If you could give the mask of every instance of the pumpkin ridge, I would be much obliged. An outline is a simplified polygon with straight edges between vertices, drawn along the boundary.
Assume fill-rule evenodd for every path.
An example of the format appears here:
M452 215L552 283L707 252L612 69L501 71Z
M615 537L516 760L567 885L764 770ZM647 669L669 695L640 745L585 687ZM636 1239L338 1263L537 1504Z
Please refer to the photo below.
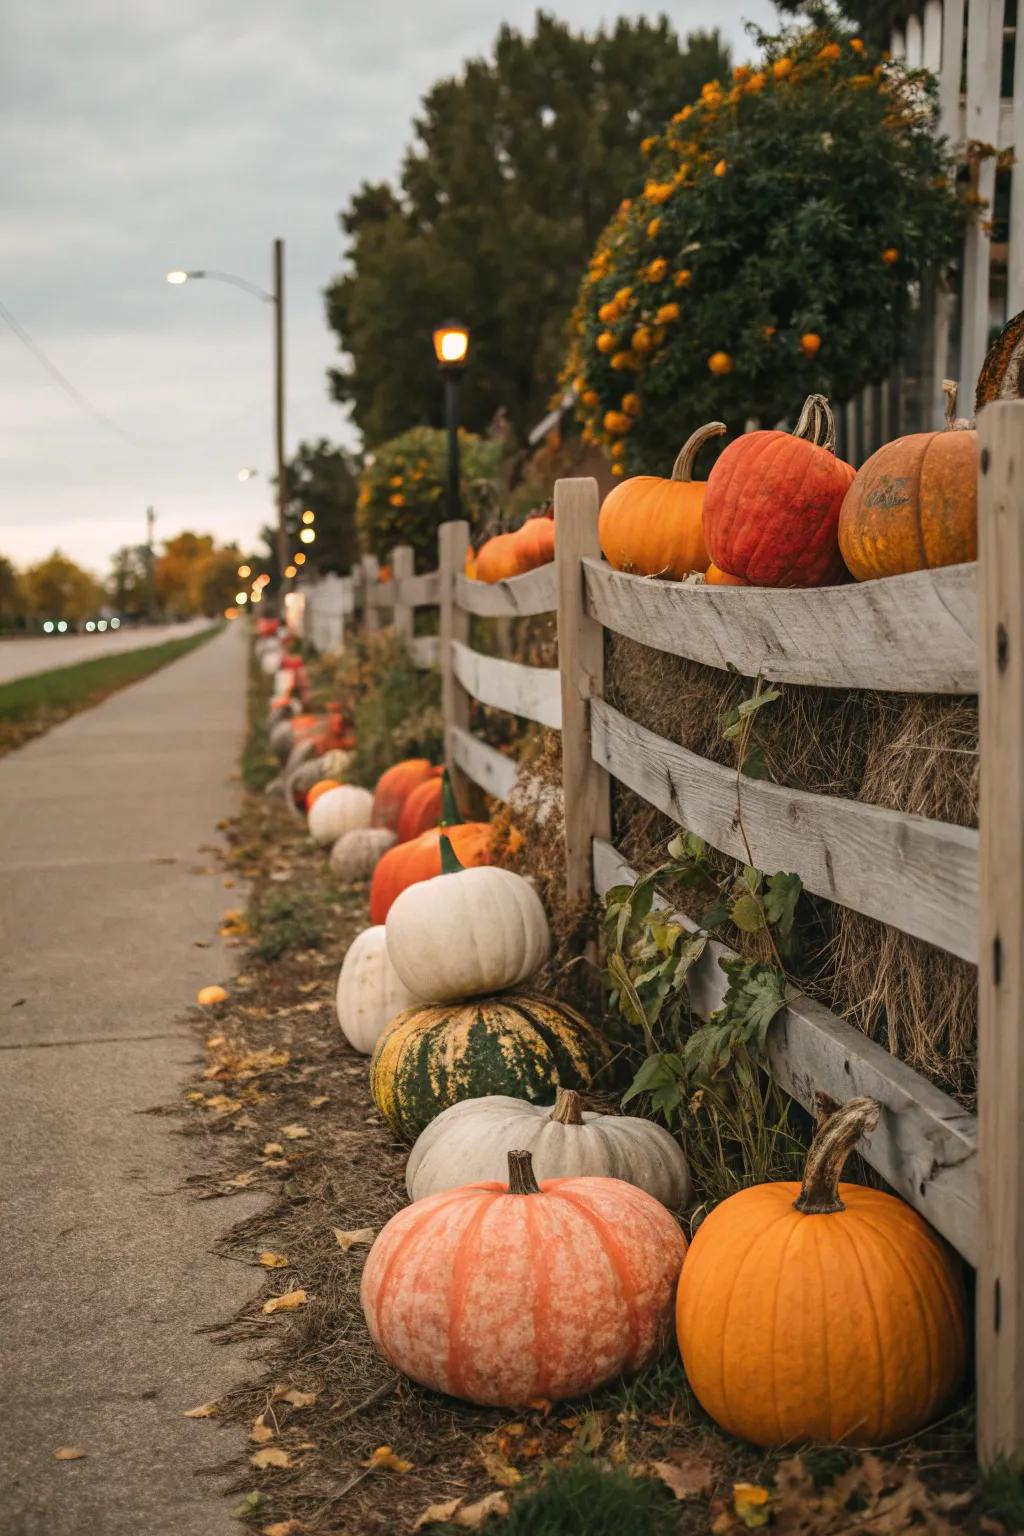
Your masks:
M538 1364L533 1383L534 1397L547 1398L552 1354L549 1323L550 1319L550 1269L545 1265L537 1269L531 1307L534 1348ZM525 1208L527 1233L531 1248L541 1252L537 1223L539 1212L532 1199L528 1198Z
M827 1438L830 1442L834 1440L830 1363L829 1354L829 1321L826 1310L822 1307L821 1314L822 1348L822 1369L824 1385L824 1400L827 1406L828 1418L828 1433ZM814 1239L815 1255L817 1262L819 1287L822 1295L826 1294L826 1274L822 1248L821 1233L815 1230Z
M926 459L930 449L940 434L934 433L930 437L918 459L915 476L913 502L913 526L918 548L919 570L928 566L928 556L926 548L921 505L921 489Z
M626 1313L628 1329L628 1360L634 1364L640 1337L640 1327L631 1287L628 1283L630 1276L629 1267L617 1234L597 1212L588 1208L585 1202L564 1188L555 1190L552 1185L576 1180L556 1181L545 1182L545 1192L556 1195L567 1202L592 1229L602 1244L614 1274L620 1298Z
M884 1346L882 1336L882 1330L874 1295L862 1257L857 1246L848 1230L848 1224L842 1230L848 1249L852 1252L862 1283L874 1329L877 1353L877 1375L879 1383L880 1408L878 1417L884 1425L887 1391ZM852 1431L848 1428L844 1437L848 1439ZM830 1407L830 1430L831 1428L831 1405Z
M419 1222L409 1221L407 1230L400 1232L398 1238L387 1255L377 1288L377 1302L375 1309L379 1323L380 1317L389 1298L390 1283L399 1264L408 1258L410 1249L420 1234L423 1219ZM444 1209L459 1202L456 1198L441 1199L432 1210ZM444 1192L453 1196L466 1194L465 1190Z
M747 455L752 462L746 466L748 471L752 468L760 468L760 477L759 494L763 493L765 482L776 469L776 462L791 442L790 434L781 431L763 445L763 452ZM778 534L765 525L763 520L756 539L746 559L746 571L748 575L752 567L759 564L765 552L766 541L769 546L769 558L771 558L770 546L778 541ZM775 450L766 466L763 461L768 458L771 448ZM787 490L786 494L791 497L797 492ZM803 490L803 481L800 482L799 490Z
M785 1237L782 1248L775 1261L776 1283L772 1306L771 1355L775 1356L778 1350L780 1325L779 1312L780 1298L788 1251L799 1228L799 1221L793 1221ZM734 1297L737 1293L742 1270L750 1254L757 1247L756 1240L750 1246L741 1264L734 1275L722 1329L722 1348L721 1385L722 1399L731 1418L726 1390L725 1351L728 1335L728 1317ZM783 1444L787 1437L784 1430L778 1400L778 1384L776 1372L771 1370L773 1408L777 1429L776 1440ZM780 1214L780 1220L790 1216L793 1210L790 1205L785 1212Z
M452 1258L451 1279L448 1294L449 1319L446 1366L446 1388L454 1395L465 1395L465 1343L461 1336L461 1323L466 1309L465 1304L470 1282L478 1266L469 1264L470 1249L475 1261L481 1245L481 1230L487 1217L502 1196L492 1197L478 1193L479 1206L462 1232Z

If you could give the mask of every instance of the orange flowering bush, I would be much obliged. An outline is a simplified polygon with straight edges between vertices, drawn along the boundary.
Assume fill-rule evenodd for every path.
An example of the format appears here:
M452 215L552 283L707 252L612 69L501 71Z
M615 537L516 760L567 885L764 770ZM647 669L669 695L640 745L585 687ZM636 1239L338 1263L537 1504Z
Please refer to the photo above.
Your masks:
M437 562L437 526L446 517L445 490L447 483L447 437L442 430L415 427L375 449L360 473L356 512L357 525L363 549L387 563L394 545L405 543L413 546L418 570L435 569ZM465 432L460 433L461 500L464 516L474 523L493 500L488 481L500 471L501 446Z
M645 141L646 171L642 194L623 202L599 239L577 298L564 382L574 384L585 438L604 445L618 474L665 470L690 426L717 417L739 432L751 416L769 426L792 414L807 393L822 392L841 402L884 375L900 353L913 284L954 257L967 213L955 193L949 158L936 133L935 83L926 72L898 68L860 39L816 25L761 39L763 58L703 87L699 99L678 109L661 134Z

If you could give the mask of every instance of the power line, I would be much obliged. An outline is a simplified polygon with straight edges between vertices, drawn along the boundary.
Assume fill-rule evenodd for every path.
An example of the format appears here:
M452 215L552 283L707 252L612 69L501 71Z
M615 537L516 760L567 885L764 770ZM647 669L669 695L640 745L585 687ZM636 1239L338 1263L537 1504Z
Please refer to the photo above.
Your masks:
M0 317L13 333L32 354L54 381L86 414L135 447L144 447L142 443L108 417L88 400L54 364L0 300Z

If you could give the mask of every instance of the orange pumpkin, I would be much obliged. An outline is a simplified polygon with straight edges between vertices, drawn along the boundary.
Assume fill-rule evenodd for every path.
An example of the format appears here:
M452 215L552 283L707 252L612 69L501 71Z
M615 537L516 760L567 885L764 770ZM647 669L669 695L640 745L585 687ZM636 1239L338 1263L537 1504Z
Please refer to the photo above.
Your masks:
M813 1441L877 1444L901 1440L922 1428L948 1404L963 1379L968 1352L964 1284L957 1259L909 1205L877 1189L838 1183L844 1162L859 1138L878 1124L878 1104L864 1098L848 1101L824 1122L808 1154L803 1182L768 1183L743 1189L717 1206L700 1226L684 1265L677 1296L677 1336L687 1376L700 1404L727 1432L765 1447Z
M379 567L377 577L378 583L386 583L391 580L392 570L391 565L385 564Z
M838 539L845 564L858 582L971 561L977 559L977 492L978 458L977 436L967 422L955 420L956 385L946 380L946 429L910 435L883 445L861 466L841 506Z
M420 783L407 797L402 808L397 827L397 841L401 843L409 841L439 823L441 815L443 788L440 770L435 770L435 776Z
M813 587L838 583L848 575L839 551L838 534L839 511L856 471L835 455L835 422L825 396L809 396L794 431L762 430L743 434L727 446L710 474L703 509L704 530L711 563L757 587Z
M553 518L544 514L529 517L513 536L516 540L519 569L522 573L552 562L555 556L555 526Z
M310 789L306 796L306 808L308 812L320 797L330 789L341 787L341 782L332 778L326 778L316 782Z
M711 422L695 431L681 449L669 479L641 475L623 481L606 496L599 516L599 540L606 559L616 569L646 576L661 576L679 580L694 571L704 571L709 564L702 519L706 483L692 480L692 472L697 453L704 442L727 431L724 423Z
M411 791L435 773L433 765L426 758L412 758L397 763L382 774L375 788L371 826L383 827L396 832L402 808Z
M491 851L492 831L489 823L468 822L446 827L437 826L429 829L410 841L397 844L382 855L374 869L370 890L370 911L372 924L383 923L393 902L408 886L441 874L441 833L445 832L460 863L466 867L493 863Z
M351 750L355 744L355 738L350 724L338 703L332 702L327 705L327 717L322 731L313 738L317 754L322 755L332 750Z
M484 542L476 556L475 579L492 584L519 574L522 568L520 562L520 550L516 533L497 534Z
M476 575L476 554L472 546L468 544L464 560L464 575L469 579L474 579Z
M687 1244L676 1222L650 1194L615 1178L581 1177L535 1181L529 1152L511 1151L508 1183L482 1182L430 1196L396 1213L380 1233L365 1264L360 1294L370 1334L388 1362L424 1386L484 1405L521 1408L538 1399L556 1400L586 1394L619 1374L638 1370L658 1358L671 1324L672 1295Z
M731 575L712 563L708 567L705 573L705 581L706 585L730 586L744 586L749 584L743 578Z

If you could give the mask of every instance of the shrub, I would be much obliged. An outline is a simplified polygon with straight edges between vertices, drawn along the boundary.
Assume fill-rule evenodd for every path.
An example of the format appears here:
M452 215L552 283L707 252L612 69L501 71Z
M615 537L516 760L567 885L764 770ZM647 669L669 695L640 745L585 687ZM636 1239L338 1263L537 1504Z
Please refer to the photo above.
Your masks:
M821 391L843 402L866 384L880 380L901 353L911 285L952 257L965 221L945 147L936 137L934 78L887 63L858 38L817 27L766 38L761 67L735 69L731 82L708 81L698 101L677 111L662 135L643 141L651 172L640 197L623 202L597 243L577 304L565 378L575 383L585 437L609 448L616 474L668 470L682 441L696 423L719 416L737 433L751 416L767 426L794 415L806 394Z
M395 545L411 544L418 569L427 570L437 567L437 525L446 518L447 437L444 431L418 426L375 449L372 462L365 467L360 477L357 505L357 521L362 545L386 564ZM485 441L470 433L460 432L460 493L464 517L476 524L493 502L494 491L489 481L498 471L503 451L500 443Z

